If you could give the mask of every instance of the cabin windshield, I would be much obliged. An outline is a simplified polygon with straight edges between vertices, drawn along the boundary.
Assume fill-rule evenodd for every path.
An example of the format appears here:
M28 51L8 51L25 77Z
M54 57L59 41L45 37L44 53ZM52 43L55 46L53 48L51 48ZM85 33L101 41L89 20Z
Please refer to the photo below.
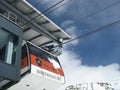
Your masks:
M48 53L41 49L36 47L31 44L28 43L28 47L30 54L36 55L35 56L40 58L48 62L56 62L60 65L58 66L61 67L60 63L57 57L53 56L53 55Z

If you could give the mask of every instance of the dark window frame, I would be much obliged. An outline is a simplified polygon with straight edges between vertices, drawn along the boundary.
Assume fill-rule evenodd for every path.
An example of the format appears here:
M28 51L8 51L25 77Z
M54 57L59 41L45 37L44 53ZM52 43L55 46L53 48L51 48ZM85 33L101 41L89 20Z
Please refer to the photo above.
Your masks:
M0 29L10 33L13 35L18 37L18 45L16 44L13 45L17 45L16 48L16 49L14 47L14 50L12 52L15 50L17 51L16 52L15 57L11 58L14 59L16 59L12 62L11 63L11 64L3 62L0 60L1 61L0 64L0 78L9 79L7 80L15 81L19 81L20 79L20 74L21 60L21 55L22 41L22 29L17 25L1 15L0 16ZM10 42L14 42L15 44L16 40L17 39L12 39L14 40Z

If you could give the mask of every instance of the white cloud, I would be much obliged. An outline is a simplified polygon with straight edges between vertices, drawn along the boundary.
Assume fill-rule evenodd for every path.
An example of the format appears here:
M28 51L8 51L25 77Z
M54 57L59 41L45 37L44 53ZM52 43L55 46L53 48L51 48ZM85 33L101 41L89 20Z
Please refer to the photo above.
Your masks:
M77 26L74 25L74 21L72 20L68 20L64 21L61 25L62 29L63 27L64 29L72 38L73 39L77 37L78 35L77 31L76 33L77 30ZM79 43L79 40L75 40L71 42L70 42L69 46L70 44L75 45Z
M72 20L68 20L64 21L61 25L62 28L68 28L66 27L70 26L74 24L74 21Z
M114 63L110 65L103 66L101 65L96 67L94 66L88 66L82 65L82 58L75 53L65 48L62 55L59 57L61 58L59 58L64 70L66 79L66 84L60 87L58 90L64 90L65 88L66 87L70 85L73 85L81 83L96 82L111 82L115 80L118 80L118 78L120 82L120 70L119 72L120 68L120 65L116 63Z

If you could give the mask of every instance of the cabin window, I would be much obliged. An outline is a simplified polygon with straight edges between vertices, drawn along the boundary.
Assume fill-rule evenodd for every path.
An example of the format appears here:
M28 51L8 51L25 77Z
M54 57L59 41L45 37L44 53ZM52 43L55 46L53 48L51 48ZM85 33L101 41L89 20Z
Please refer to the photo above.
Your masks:
M16 52L17 45L18 43L17 44L18 38L18 37L7 31L5 31L2 27L0 30L0 61L8 64L15 64L15 60Z
M57 59L58 58L46 52L41 49L36 47L33 45L28 43L28 47L30 52L30 54L36 55L35 56L40 58L48 62L57 62L61 68L61 66L59 60Z
M0 16L0 77L5 78L3 79L8 79L14 81L19 81L20 79L20 73L21 59L21 55L22 39L22 29L15 24L13 23L9 20L2 16Z

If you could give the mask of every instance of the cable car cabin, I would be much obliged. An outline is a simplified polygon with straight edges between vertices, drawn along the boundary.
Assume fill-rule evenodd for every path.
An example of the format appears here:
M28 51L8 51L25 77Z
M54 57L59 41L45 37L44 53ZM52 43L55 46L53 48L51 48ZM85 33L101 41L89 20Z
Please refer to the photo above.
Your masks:
M61 46L63 42L70 39L71 37L59 27L49 19L45 16L37 9L26 0L0 0L0 90L50 90L54 90L64 83L65 83L65 79L62 67L61 66L59 61L55 55L60 55L61 53L60 49L51 48L55 50L54 51L50 53L40 48L41 47L45 47L49 45L53 46L57 45ZM34 21L33 19L37 16L38 16ZM28 42L24 42L24 40L26 41Z
M63 70L57 57L49 53L34 45L28 42L24 44L22 48L22 53L21 70L21 76L22 78L20 82L13 86L8 89L11 90L17 90L19 88L22 90L55 90L61 85L65 83L65 80Z

